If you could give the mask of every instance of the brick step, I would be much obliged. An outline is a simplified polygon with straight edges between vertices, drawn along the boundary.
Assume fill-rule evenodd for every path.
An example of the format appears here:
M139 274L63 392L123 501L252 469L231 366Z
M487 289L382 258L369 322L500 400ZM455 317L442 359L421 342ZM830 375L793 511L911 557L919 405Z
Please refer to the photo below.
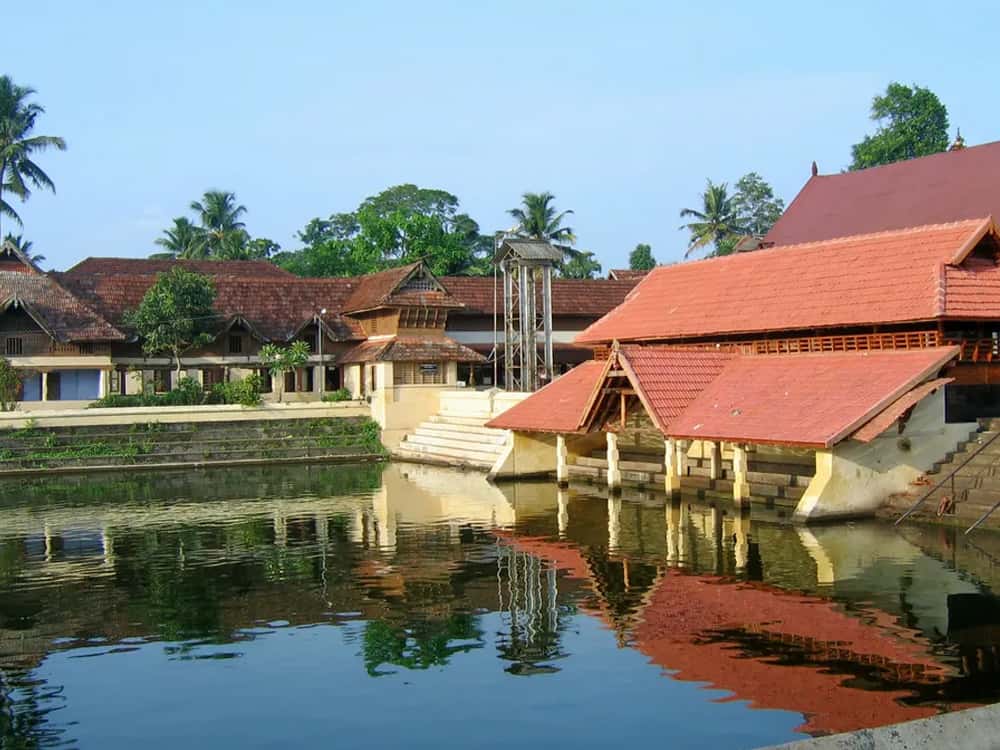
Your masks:
M482 453L497 456L504 450L504 444L489 443L473 440L459 440L419 434L406 435L406 437L400 445L408 448L418 446L431 449L436 448L451 448Z
M454 414L451 414L446 412L442 412L430 417L429 421L447 424L471 426L476 427L482 427L492 417L482 416L483 417Z
M442 429L432 422L432 426L422 425L418 426L410 436L431 439L442 439L446 440L503 447L507 442L507 435L500 431L483 431L477 432Z
M497 457L495 453L481 451L473 449L442 446L426 446L405 440L397 448L397 453L402 456L417 457L427 459L442 458L453 459L475 465L492 467Z
M318 436L340 434L341 430L332 425L300 426L296 428L244 428L237 423L228 429L214 425L210 428L162 431L152 430L138 430L127 432L103 432L62 434L47 430L25 437L0 439L0 449L8 448L68 446L99 442L118 442L131 439L136 442L174 443L195 440L253 440L292 437L308 438Z

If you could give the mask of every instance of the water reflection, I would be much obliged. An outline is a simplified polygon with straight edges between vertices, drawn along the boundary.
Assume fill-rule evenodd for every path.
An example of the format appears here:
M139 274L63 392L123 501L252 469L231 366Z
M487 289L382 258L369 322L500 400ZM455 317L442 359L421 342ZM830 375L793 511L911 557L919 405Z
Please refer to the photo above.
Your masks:
M791 525L772 511L700 504L640 493L610 498L591 487L560 490L547 483L490 486L477 475L396 465L352 467L305 467L42 481L0 489L0 747L103 744L114 735L84 694L143 660L150 685L172 677L168 663L202 664L199 679L209 684L278 647L280 656L267 668L255 665L243 679L295 689L284 676L296 650L282 633L317 640L294 678L318 692L336 690L345 704L364 696L392 702L396 685L427 680L422 699L399 705L410 714L407 738L441 741L433 724L419 735L421 715L449 696L461 703L472 686L516 716L551 707L572 713L573 725L558 735L588 744L623 736L600 722L594 700L645 732L668 726L680 744L704 745L720 726L746 746L915 718L1000 698L996 674L1000 608L991 595L1000 543L986 533L970 544L947 531L911 527L900 532L876 523L804 528ZM213 693L200 705L186 703L174 721L225 712L225 700ZM352 660L361 673L339 671L335 689L321 659ZM661 693L671 685L675 701L665 709ZM506 738L507 727L488 736L499 745ZM675 725L697 711L705 721ZM623 685L644 686L627 699ZM718 697L744 703L724 709ZM316 722L304 698L299 710Z

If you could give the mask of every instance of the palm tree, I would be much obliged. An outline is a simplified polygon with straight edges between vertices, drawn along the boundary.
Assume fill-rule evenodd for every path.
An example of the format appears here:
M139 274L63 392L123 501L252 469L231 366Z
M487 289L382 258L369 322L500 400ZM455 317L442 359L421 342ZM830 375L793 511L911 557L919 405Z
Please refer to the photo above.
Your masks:
M563 226L564 219L574 211L570 210L557 212L553 204L555 197L550 192L535 193L525 192L522 197L522 206L507 212L517 221L516 233L522 236L549 241L565 250L569 250L568 245L572 245L576 239L571 227Z
M201 201L193 201L189 206L199 217L202 229L205 233L208 249L212 255L221 254L224 248L232 244L232 235L236 233L245 233L245 225L239 218L248 211L245 206L237 204L235 194L231 192L212 190L205 193Z
M25 240L22 235L15 235L8 233L4 238L4 243L10 243L34 264L38 265L46 260L45 256L40 254L32 254L31 250L33 246L33 242L29 240Z
M205 257L207 249L207 237L205 231L192 223L185 217L179 217L174 219L173 227L163 231L164 236L156 239L155 243L165 249L165 253L157 254L158 257L189 259L201 258Z
M22 222L16 211L3 197L4 191L25 201L31 196L31 188L55 190L54 183L32 159L32 155L52 147L65 151L66 145L62 137L31 135L38 116L45 111L41 105L26 100L36 92L29 87L16 86L8 75L0 76L0 217L6 214L20 226Z
M692 218L696 220L679 227L691 231L691 240L684 257L687 257L697 249L713 244L715 248L714 254L723 255L731 251L733 240L750 232L743 224L733 198L728 195L728 187L726 183L714 184L709 178L705 192L702 195L703 209L699 210L687 208L681 210L680 214L682 218Z

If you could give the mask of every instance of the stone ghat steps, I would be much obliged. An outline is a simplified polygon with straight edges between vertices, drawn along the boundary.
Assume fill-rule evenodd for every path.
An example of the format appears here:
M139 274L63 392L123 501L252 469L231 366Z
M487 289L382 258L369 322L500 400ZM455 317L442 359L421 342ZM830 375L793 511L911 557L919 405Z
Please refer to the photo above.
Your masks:
M364 427L366 420L355 418L333 418L250 422L243 421L203 423L151 424L128 426L107 426L38 428L34 427L0 432L0 476L53 470L94 469L127 466L174 466L281 461L328 460L368 457L379 451Z
M433 416L422 423L402 441L393 454L398 459L422 463L431 463L485 470L491 469L505 449L508 439L508 432L482 426L488 417L477 417L459 416L444 413Z

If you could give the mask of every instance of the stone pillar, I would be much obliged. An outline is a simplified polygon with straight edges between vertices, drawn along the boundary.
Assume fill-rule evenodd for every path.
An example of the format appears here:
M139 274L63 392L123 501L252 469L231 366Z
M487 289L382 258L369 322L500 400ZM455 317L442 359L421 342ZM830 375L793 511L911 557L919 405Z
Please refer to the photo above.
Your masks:
M678 452L675 439L670 438L666 438L664 442L665 489L667 495L672 495L680 491L680 475L677 458Z
M676 448L676 467L679 477L684 477L687 473L687 452L690 445L690 441L684 440L676 440L674 441Z
M706 444L709 452L709 461L710 479L715 480L721 478L722 464L721 442L711 442Z
M621 515L622 501L620 497L612 496L608 498L608 548L610 552L618 549L620 545Z
M41 401L45 402L48 401L48 372L42 370L41 375Z
M607 475L608 487L613 491L617 491L621 489L622 479L621 475L618 445L618 434L611 432L606 432L607 448Z
M733 449L733 495L735 501L741 502L749 498L750 494L749 484L747 478L748 465L746 447L741 444L734 444Z
M324 392L325 380L325 367L322 365L313 366L313 389L321 398Z
M101 369L99 371L98 394L98 399L108 395L108 385L109 379L107 370Z
M568 454L565 436L559 434L556 438L556 465L557 481L560 487L565 487L568 483L569 478L568 465Z

